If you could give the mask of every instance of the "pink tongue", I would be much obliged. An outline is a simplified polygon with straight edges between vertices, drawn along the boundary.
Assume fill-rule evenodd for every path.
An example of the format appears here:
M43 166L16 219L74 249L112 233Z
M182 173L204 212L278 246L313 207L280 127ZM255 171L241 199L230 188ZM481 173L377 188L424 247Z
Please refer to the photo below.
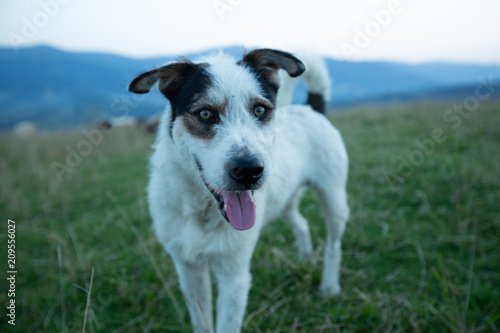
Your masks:
M246 230L254 227L256 214L255 213L255 204L250 190L242 192L223 192L222 194L224 201L226 209L227 216L231 224L235 229L240 230Z

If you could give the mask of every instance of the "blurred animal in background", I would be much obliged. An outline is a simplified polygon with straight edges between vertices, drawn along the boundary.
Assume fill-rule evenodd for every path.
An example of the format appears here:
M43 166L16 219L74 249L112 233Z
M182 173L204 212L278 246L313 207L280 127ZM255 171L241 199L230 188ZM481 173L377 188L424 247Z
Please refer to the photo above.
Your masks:
M26 138L34 136L37 132L37 128L36 124L30 121L23 121L18 123L12 128L12 132L14 136L21 138Z
M98 124L98 128L106 130L113 128L113 129L126 128L132 128L136 126L137 122L136 118L135 118L131 116L121 116L119 117L113 117L102 121Z
M291 77L299 77L306 69L304 63L292 54L272 49L259 49L246 54L240 61L222 53L200 58L194 62L184 59L141 74L130 83L129 91L141 94L148 93L156 82L163 95L170 101L160 121L155 150L150 162L150 181L148 187L148 202L156 235L174 261L181 288L190 312L194 332L214 332L211 271L217 280L218 292L216 318L216 332L240 332L251 284L250 261L261 230L265 224L281 216L293 229L300 258L307 258L313 253L308 224L297 208L306 185L316 191L325 219L327 234L320 291L326 298L340 293L339 274L341 255L341 239L349 213L346 190L348 158L341 136L324 115L327 98L324 94L329 81L323 66L310 63L309 73L305 75L310 101L319 113L307 105L288 105L292 93L288 91L280 97L279 88L284 80L280 71Z
M142 118L138 119L137 124L138 127L143 130L147 133L152 134L156 134L161 118L161 113L157 114L155 114L151 116L146 118Z

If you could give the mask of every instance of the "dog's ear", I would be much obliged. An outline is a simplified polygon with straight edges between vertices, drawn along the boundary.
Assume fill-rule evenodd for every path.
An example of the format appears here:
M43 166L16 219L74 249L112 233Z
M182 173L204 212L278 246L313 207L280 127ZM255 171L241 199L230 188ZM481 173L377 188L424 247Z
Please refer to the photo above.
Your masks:
M245 55L240 64L250 67L262 75L272 84L278 88L280 84L280 80L278 74L278 70L281 69L285 70L292 78L301 75L306 69L304 63L290 53L271 49L257 49Z
M149 71L142 74L135 78L129 85L128 90L131 92L139 94L144 94L148 93L156 82L159 81L159 90L170 100L178 91L184 83L189 75L195 71L197 67L202 66L199 64L195 64L184 59L182 62L177 62Z

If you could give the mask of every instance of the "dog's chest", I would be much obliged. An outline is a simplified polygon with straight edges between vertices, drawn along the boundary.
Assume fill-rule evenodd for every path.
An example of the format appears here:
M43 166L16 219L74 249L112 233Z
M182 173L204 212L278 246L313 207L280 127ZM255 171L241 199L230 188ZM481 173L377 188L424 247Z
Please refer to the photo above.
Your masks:
M203 189L195 189L191 188L191 191L189 191L183 195L183 199L179 203L181 206L181 213L184 221L188 222L190 224L195 225L204 230L209 230L213 229L223 222L223 219L216 205L214 198L208 193L204 193Z

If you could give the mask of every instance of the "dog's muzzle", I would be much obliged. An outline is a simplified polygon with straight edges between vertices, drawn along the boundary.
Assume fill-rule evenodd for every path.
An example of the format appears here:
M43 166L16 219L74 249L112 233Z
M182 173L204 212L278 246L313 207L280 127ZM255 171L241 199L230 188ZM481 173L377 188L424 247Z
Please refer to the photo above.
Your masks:
M204 177L203 169L199 161L195 161L200 171L201 177L205 185L215 199L222 216L237 230L246 230L254 227L256 216L256 209L253 197L253 191L257 189L261 186L264 169L264 164L261 159L253 155L242 155L231 158L226 165L226 171L228 178L227 190L215 190L208 184Z

